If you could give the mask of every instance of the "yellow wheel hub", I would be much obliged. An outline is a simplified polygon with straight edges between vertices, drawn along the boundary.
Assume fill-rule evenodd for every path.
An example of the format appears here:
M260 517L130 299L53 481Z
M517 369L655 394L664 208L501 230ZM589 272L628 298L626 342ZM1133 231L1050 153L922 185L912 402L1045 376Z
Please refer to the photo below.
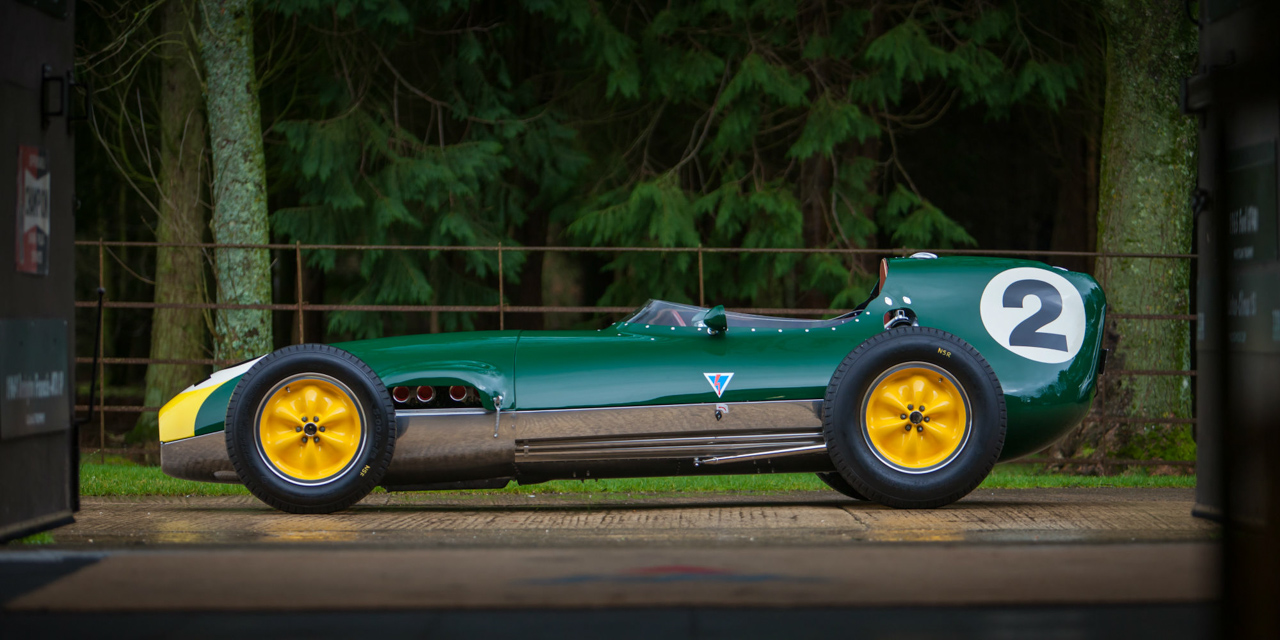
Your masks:
M864 404L866 439L880 459L891 466L910 472L920 472L940 466L950 461L964 443L969 429L969 410L967 398L952 377L940 368L924 363L911 363L891 369L875 381Z
M261 449L265 458L277 471L290 479L306 482L321 481L339 474L348 467L359 451L362 435L362 421L359 408L350 391L334 380L314 375L304 375L289 380L279 386L263 404L258 427Z

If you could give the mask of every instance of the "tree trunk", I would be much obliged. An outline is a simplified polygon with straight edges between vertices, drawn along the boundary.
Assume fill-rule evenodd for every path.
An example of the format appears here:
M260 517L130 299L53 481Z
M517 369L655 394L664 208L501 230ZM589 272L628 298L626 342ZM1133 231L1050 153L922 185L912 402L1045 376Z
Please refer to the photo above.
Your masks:
M194 0L169 0L163 10L163 30L166 43L161 52L159 213L156 225L156 240L162 243L200 243L203 234L204 212L200 199L205 148L205 126L200 81L195 65L195 48L190 36L194 10ZM158 247L156 257L154 301L158 303L202 303L206 299L202 251L197 247ZM152 358L195 360L204 357L205 323L200 309L154 309L152 322L150 354ZM204 377L205 367L201 365L154 364L147 366L145 406L161 406L188 385ZM145 413L139 418L130 439L137 441L154 441L158 434L156 413Z
M1188 253L1192 246L1193 222L1188 203L1195 184L1196 136L1194 120L1179 113L1179 80L1193 73L1197 52L1197 35L1177 0L1109 0L1103 7L1107 19L1106 86L1101 147L1101 168L1098 219L1098 249L1105 252ZM1108 296L1110 314L1188 314L1190 264L1185 259L1100 259L1097 264L1099 279ZM1108 371L1151 369L1182 370L1189 368L1190 326L1181 320L1113 320L1109 320L1106 339L1113 351ZM1188 377L1108 376L1103 409L1111 416L1189 417L1192 406ZM1099 452L1129 458L1192 459L1195 450L1186 425L1112 424L1098 439Z
M214 181L214 211L212 225L215 242L233 244L264 244L269 241L264 151L253 52L251 0L200 0L203 25L200 34L202 57L206 73L206 105L209 119ZM215 254L218 302L238 304L271 304L271 283L269 256L266 249L220 249ZM241 360L263 355L272 349L271 313L266 310L219 310L216 318L216 353L220 359Z

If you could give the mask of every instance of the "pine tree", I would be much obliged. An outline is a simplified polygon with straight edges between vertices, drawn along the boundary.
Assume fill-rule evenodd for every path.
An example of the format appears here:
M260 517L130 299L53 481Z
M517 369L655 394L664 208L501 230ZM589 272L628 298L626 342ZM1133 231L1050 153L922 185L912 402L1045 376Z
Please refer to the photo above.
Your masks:
M1052 37L1052 21L1026 22L1058 11L1053 2L922 2L900 6L869 2L707 1L677 4L534 0L499 4L458 2L404 5L386 0L334 5L316 0L283 0L267 5L281 19L307 23L318 42L303 49L308 80L277 87L287 108L278 126L280 179L296 188L296 204L282 201L274 216L275 228L289 238L312 242L358 241L476 245L558 242L665 247L760 247L973 246L971 234L940 211L912 182L898 155L896 139L928 125L954 106L977 106L997 116L1018 103L1061 104L1077 83L1082 68ZM495 254L410 256L390 251L343 258L324 252L310 258L342 299L367 303L494 304ZM717 254L704 264L710 294L716 301L754 306L851 306L863 296L875 261L778 254L737 258ZM624 306L654 296L687 301L697 296L697 270L691 253L613 255L602 267L615 277L597 302ZM503 265L515 291L540 296L539 267L544 255L508 253ZM373 314L331 314L329 329L354 335L374 335L388 328ZM468 316L450 316L444 327L471 326Z

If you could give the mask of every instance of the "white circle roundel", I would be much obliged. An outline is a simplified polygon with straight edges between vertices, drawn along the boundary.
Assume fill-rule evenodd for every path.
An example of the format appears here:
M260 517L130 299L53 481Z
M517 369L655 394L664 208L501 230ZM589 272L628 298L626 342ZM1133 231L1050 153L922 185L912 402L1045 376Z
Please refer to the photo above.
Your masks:
M1003 271L990 280L983 292L980 303L981 318L988 333L1002 346L1023 357L1043 363L1061 363L1072 359L1082 346L1086 323L1083 300L1076 288L1065 278L1051 271L1027 266Z

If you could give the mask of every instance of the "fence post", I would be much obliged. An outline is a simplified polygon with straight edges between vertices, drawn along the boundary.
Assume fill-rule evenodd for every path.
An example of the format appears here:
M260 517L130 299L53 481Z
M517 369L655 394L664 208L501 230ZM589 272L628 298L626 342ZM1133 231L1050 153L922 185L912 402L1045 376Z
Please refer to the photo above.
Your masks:
M304 313L303 290L303 265L302 261L300 241L295 240L296 282L297 324L298 334L298 344L305 344L304 322L303 311Z
M99 343L97 347L101 356L98 361L98 372L91 371L91 375L97 375L101 383L98 387L99 399L99 447L100 463L105 464L105 410L105 377L104 373L105 367L105 332L103 331L105 323L105 313L100 313L98 320L98 327ZM98 280L99 288L105 291L104 278L104 249L103 238L100 236L98 243Z
M699 243L697 252L698 266L698 280L699 302L699 307L705 307L704 290L703 263L703 255L702 244Z
M499 298L498 302L499 314L500 330L505 330L505 324L504 287L503 262L503 255L502 244L500 241L497 246L498 260L498 287Z

